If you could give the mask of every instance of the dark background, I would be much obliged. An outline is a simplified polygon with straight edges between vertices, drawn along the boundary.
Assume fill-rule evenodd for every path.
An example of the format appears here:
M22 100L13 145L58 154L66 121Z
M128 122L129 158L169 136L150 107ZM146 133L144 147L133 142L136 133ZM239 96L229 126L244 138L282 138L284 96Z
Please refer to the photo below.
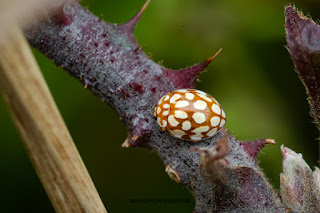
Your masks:
M288 52L285 47L284 8L290 1L275 0L152 0L135 30L136 38L147 54L151 53L154 61L163 63L167 67L177 69L192 65L205 59L222 47L222 52L200 77L197 88L207 92L214 96L223 106L228 118L226 127L241 140L250 140L262 138L272 138L276 140L276 145L268 145L259 155L260 164L273 185L278 189L282 162L280 148L281 143L303 154L304 158L311 167L317 165L318 152L317 131L310 116L304 88L294 71ZM192 196L188 190L169 179L164 170L164 165L156 155L147 150L137 148L131 149L120 148L127 135L126 128L112 109L93 95L78 82L39 53L34 51L36 57L58 106L94 182L109 212L192 212L194 204ZM1 96L0 98L0 212L50 212L54 211L27 156L19 136ZM103 14L103 20L120 24L130 19L143 6L144 0L88 0L81 3L89 6L90 10L97 15ZM316 0L300 0L294 2L297 8L309 13L315 19L320 18L320 2ZM142 199L142 203L136 199Z

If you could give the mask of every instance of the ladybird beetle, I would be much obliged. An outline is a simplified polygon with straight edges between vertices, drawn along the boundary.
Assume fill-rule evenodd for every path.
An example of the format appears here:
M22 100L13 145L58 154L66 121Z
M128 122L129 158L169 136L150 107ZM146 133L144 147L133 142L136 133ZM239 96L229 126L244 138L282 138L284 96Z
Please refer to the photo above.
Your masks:
M167 94L162 97L154 108L153 115L157 118L157 122L162 130L168 130L171 135L177 138L196 142L213 136L226 124L226 115L219 103L212 97L206 93L199 90L191 89L180 89Z

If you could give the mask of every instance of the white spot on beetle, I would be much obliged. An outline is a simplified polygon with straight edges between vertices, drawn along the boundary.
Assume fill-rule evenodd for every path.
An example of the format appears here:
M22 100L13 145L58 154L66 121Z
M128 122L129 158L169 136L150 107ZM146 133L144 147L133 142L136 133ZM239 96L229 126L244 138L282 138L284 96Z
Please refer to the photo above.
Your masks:
M157 110L157 114L159 115L161 111L161 109L158 105Z
M223 109L222 111L222 115L225 119L226 117L226 115Z
M157 119L157 122L160 127L161 125L161 120L159 116Z
M198 90L195 90L196 93L206 95L206 93L202 91Z
M171 133L176 137L180 138L185 135L187 134L185 132L181 130L175 129L176 130L172 130Z
M193 132L199 134L205 132L209 130L209 126L201 126L197 128L192 131Z
M179 92L184 93L189 91L185 89L180 89L176 91Z
M186 93L185 96L188 100L192 100L194 98L194 94L190 93Z
M192 117L196 123L200 124L204 122L205 122L206 119L204 114L200 112L195 112Z
M187 101L178 101L175 106L176 108L180 108L185 107L189 105L189 102Z
M166 127L167 125L167 121L166 120L162 120L163 125L160 127Z
M168 121L170 125L175 127L175 126L179 125L179 122L175 119L173 115L171 115L168 117Z
M176 100L180 98L182 96L178 94L175 94L171 97L170 102L171 103L176 103Z
M191 122L189 121L184 121L182 124L182 128L183 130L187 130L191 129Z
M205 100L209 102L213 102L211 101L213 100L206 95L201 94L197 94L198 96Z
M211 118L210 121L212 126L214 127L218 125L219 125L220 121L220 117L216 116L215 116Z
M164 101L166 101L171 97L169 95L165 95L164 97Z
M163 96L158 102L158 106L159 105L163 102L164 98Z
M220 107L218 105L214 104L212 106L212 111L219 115L220 115L221 111Z
M166 116L170 113L169 112L168 110L164 111L163 111L162 115L165 116Z
M166 109L170 107L170 105L166 103L166 104L163 105L163 108L167 108Z
M201 134L198 134L190 136L190 139L194 141L199 141L203 139L203 136Z
M201 100L197 100L197 101L193 103L194 108L199 110L203 110L207 107L207 103L206 102Z
M225 119L222 119L220 124L220 128L224 126L226 122Z
M175 110L174 115L176 118L184 119L188 118L188 114L186 112L179 110Z
M212 99L217 103L215 104L219 104L219 103L216 99L212 97Z
M207 135L209 137L210 137L216 134L217 130L217 128L214 128L208 132Z

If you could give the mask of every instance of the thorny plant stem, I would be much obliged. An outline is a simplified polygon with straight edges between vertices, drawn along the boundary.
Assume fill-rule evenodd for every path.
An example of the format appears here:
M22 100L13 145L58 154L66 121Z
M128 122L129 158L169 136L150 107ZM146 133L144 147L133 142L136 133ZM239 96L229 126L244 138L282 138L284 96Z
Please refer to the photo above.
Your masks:
M194 66L179 70L171 70L152 61L141 49L134 37L132 30L141 14L141 12L127 23L120 25L104 22L74 1L67 1L54 15L36 20L24 32L31 45L43 53L57 65L62 67L81 82L90 90L113 108L118 114L128 129L129 134L124 146L140 146L150 149L159 155L166 167L169 176L192 191L196 201L194 212L243 212L252 209L262 212L284 212L283 207L277 194L264 176L256 161L256 157L260 149L269 142L265 140L248 143L239 141L234 137L228 134L225 145L227 149L219 148L218 152L228 149L228 155L221 159L213 157L213 161L199 161L199 155L195 152L189 152L194 148L211 152L223 135L221 131L213 137L197 143L182 141L169 135L167 131L162 133L158 131L159 127L153 117L152 112L154 105L161 96L176 89L187 88L194 88L198 76L212 60L213 56ZM212 168L211 166L220 170L210 170L213 175L213 181L205 181L201 172L201 168ZM210 165L203 165L203 162L210 162Z

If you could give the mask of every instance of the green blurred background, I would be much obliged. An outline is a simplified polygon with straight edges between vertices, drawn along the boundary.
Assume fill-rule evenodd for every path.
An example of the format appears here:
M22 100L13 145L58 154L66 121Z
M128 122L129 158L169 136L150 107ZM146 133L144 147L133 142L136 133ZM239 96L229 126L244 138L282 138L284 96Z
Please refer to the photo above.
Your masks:
M281 144L303 154L304 158L311 167L317 165L318 151L318 132L310 116L304 88L293 69L293 65L285 47L284 6L291 2L282 0L152 0L135 30L136 37L146 53L151 53L154 60L162 63L167 67L177 69L192 65L205 59L222 47L222 52L200 77L197 88L212 94L222 105L228 117L227 128L242 140L250 140L262 138L271 138L276 139L277 145L268 145L259 155L260 164L274 186L279 189L279 174L282 168L282 162L280 148ZM147 150L137 148L129 149L120 148L128 132L113 110L94 96L76 80L60 69L38 52L34 52L57 104L99 192L109 212L192 212L194 204L191 194L182 186L170 180L164 171L164 165L156 155ZM54 212L52 207L33 169L1 95L0 98L0 190L0 212ZM131 18L143 6L144 0L88 0L81 3L89 6L90 10L97 15L103 14L103 20L120 24ZM316 0L300 0L294 2L296 7L309 14L315 19L320 18L320 2ZM133 203L134 199L147 199L145 203ZM167 198L177 202L166 203ZM152 199L160 199L159 203Z

